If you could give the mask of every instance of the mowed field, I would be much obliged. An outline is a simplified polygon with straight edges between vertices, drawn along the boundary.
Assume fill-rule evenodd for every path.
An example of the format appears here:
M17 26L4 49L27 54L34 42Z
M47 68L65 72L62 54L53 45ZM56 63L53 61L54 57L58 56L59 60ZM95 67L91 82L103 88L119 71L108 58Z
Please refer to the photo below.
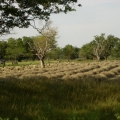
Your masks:
M69 62L53 63L49 65L46 65L46 68L41 68L39 64L35 65L29 65L11 66L5 66L4 68L0 67L0 78L15 78L19 79L30 78L37 78L41 77L54 78L66 80L71 80L83 78L91 78L109 80L119 80L120 78L120 61L114 60L115 61L110 61L92 62Z
M31 64L35 64L37 65L29 65L29 63L19 63L19 66L8 66L8 62L4 68L0 67L0 120L120 120L120 65L120 61L103 61L85 62L71 62L51 63L50 65L46 65L46 68L40 68L39 61L37 64L35 62Z

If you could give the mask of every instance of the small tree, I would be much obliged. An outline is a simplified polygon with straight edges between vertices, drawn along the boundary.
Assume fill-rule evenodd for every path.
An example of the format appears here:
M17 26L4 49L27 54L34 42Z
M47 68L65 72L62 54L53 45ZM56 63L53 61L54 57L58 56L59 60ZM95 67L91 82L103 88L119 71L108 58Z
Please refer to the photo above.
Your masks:
M33 39L33 43L32 44L28 43L30 47L34 54L38 57L41 62L41 67L43 68L45 67L44 60L46 56L47 51L48 51L53 48L56 47L56 39L55 41L57 34L57 30L55 28L51 28L50 24L52 23L48 22L47 22L43 30L42 28L42 31L40 31L42 35L34 37Z

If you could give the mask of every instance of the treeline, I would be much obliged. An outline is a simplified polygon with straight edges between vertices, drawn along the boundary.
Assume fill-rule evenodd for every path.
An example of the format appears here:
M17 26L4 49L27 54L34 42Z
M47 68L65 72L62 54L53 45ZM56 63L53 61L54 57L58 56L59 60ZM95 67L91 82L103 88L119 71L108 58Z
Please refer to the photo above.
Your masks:
M33 44L34 39L35 41L34 37L28 37L24 36L26 37L16 39L14 38L9 38L8 40L4 41L0 41L0 59L4 59L14 61L19 61L19 62L23 60L34 60L38 59L38 56L35 54L38 52L32 51L32 50L29 45L29 43L32 43ZM75 59L79 57L79 48L75 47L74 47L71 45L67 45L63 48L57 47L57 45L53 45L55 46L51 48L53 49L48 50L46 55L45 58L48 59L56 59L54 60L63 59ZM44 47L44 43L42 43L43 45ZM40 47L39 45L38 47Z
M30 37L24 37L22 38L17 38L19 39L11 38L7 39L9 40L4 41L0 41L0 58L3 59L15 61L18 61L31 59L35 59L35 57L32 53L28 44L29 41L32 41L32 38Z
M111 35L107 35L109 36L105 37L105 34L102 33L100 36L94 36L94 40L89 43L88 43L84 45L80 48L76 47L73 46L68 44L63 48L58 47L57 45L53 47L53 48L48 51L45 57L47 59L56 59L54 60L63 59L72 60L77 58L82 59L99 59L97 60L112 58L119 59L120 57L120 39ZM7 39L9 40L4 41L0 41L0 59L12 60L13 61L32 60L38 59L38 57L32 52L28 43L33 42L33 37L25 37L21 38L17 38L19 39L11 38Z

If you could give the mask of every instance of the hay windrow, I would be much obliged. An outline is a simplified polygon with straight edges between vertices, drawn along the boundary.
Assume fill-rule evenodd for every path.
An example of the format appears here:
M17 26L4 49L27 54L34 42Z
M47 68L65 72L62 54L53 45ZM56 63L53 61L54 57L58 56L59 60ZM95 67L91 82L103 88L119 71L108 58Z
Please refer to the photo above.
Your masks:
M20 66L9 66L3 67L5 68L0 67L0 78L4 78L13 77L20 79L31 77L35 78L42 77L53 78L57 78L66 80L67 79L71 79L88 78L104 78L109 80L112 79L117 79L117 81L120 77L120 61L112 61L114 62L108 61L103 61L101 62L91 62L87 63L80 62L82 63L73 62L69 63L63 62L64 63L59 63L59 65L53 64L45 68L44 69L40 68L40 65L36 65Z

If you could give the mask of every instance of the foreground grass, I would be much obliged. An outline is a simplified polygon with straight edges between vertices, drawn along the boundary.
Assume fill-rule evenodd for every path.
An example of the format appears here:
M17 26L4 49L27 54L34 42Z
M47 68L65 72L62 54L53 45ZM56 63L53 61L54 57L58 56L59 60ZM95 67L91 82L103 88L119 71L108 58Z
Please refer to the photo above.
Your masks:
M14 120L12 119L16 118L19 120L118 120L120 116L120 93L119 95L120 88L120 84L119 82L111 81L89 80L81 80L67 81L52 79L40 78L42 79L29 79L19 80L12 78L10 79L0 80L0 117L3 118L10 118L10 120Z

